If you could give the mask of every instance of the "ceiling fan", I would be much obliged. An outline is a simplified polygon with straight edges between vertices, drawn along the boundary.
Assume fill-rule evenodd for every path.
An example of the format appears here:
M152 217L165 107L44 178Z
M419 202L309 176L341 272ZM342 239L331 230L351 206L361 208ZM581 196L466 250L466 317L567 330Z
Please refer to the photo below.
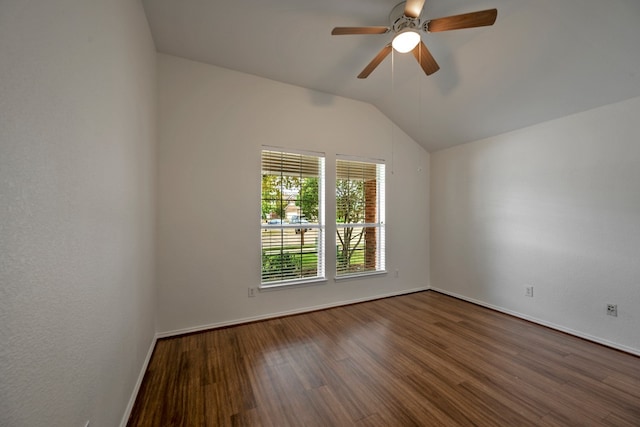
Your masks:
M425 0L408 0L395 5L390 14L390 26L344 27L335 27L332 31L331 35L384 34L393 32L394 36L391 43L386 44L382 49L357 77L361 79L365 78L388 56L392 49L402 53L411 51L426 75L430 75L439 70L439 66L421 39L421 32L437 32L493 25L497 16L497 9L492 9L428 20L420 19Z

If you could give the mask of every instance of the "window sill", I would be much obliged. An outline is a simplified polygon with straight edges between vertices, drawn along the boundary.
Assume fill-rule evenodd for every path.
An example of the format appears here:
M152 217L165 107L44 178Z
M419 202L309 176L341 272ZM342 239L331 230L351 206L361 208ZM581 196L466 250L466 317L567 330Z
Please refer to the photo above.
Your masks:
M343 275L339 276L335 276L334 279L336 281L341 281L349 279L353 279L364 278L372 276L378 276L385 275L388 273L385 269L380 271L376 271L357 273Z
M308 286L326 283L328 279L324 278L316 278L308 280L293 280L285 282L278 282L267 284L262 284L257 288L261 291L267 291L283 289L283 288Z

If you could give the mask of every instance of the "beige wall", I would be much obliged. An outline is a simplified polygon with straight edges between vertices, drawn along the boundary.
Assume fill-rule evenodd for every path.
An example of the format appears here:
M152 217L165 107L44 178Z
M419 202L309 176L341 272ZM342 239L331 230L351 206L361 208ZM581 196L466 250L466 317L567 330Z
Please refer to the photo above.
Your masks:
M161 333L189 330L276 314L425 288L428 281L429 238L428 221L429 155L371 105L166 55L159 55L158 242L158 329ZM255 298L248 298L248 288L260 285L260 150L263 145L325 152L327 160L327 212L335 211L335 203L330 195L335 183L335 155L342 154L384 159L387 164L387 276L334 282L335 252L328 250L327 284L261 292ZM335 225L327 224L327 243L335 234Z
M10 0L0 3L0 280L0 425L16 426L95 426L120 424L156 331L166 334L372 298L431 287L640 354L638 333L640 225L638 98L429 155L371 105L166 55L156 57L141 4L126 0L84 2L73 0L23 2ZM331 196L337 154L385 159L387 169L387 276L334 281L335 253L328 251L326 283L247 295L247 288L259 286L260 147L264 145L325 152L327 160L327 213L336 208ZM618 303L617 319L604 314L605 303ZM534 298L524 298L524 286L534 286ZM157 99L158 155L156 164L156 93ZM327 224L328 243L336 226Z
M640 250L640 97L476 142L433 153L431 157L431 286L459 296L479 302L629 351L640 354L640 264L638 257ZM618 304L618 318L606 316L606 303ZM534 286L534 298L525 297L525 286Z
M155 52L142 7L136 0L42 0L38 1L4 0L0 4L0 426L51 426L82 427L90 419L92 427L119 425L154 336L155 292L153 285L154 230Z

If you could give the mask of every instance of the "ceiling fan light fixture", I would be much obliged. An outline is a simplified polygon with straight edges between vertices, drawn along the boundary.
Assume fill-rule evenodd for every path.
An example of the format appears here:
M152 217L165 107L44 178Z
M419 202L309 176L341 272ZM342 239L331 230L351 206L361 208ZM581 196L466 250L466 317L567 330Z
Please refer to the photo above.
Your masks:
M364 34L385 34L390 33L394 34L392 42L386 44L361 72L358 76L359 79L367 78L394 49L401 54L411 52L424 72L428 76L439 70L439 66L421 39L422 32L428 33L470 28L489 26L493 25L497 17L497 8L427 20L421 20L425 0L407 0L399 3L392 10L389 16L390 26L340 27L333 28L331 35Z
M409 52L415 48L419 43L421 38L419 33L412 29L407 29L400 32L393 38L392 45L395 50L400 53L405 53Z

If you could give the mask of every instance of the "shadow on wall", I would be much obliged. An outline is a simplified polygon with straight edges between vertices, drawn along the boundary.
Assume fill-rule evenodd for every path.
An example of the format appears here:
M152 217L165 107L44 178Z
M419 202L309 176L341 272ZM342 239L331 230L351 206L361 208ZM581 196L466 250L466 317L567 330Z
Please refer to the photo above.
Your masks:
M330 106L334 105L335 95L330 94L321 92L309 89L307 91L311 104L317 106Z

